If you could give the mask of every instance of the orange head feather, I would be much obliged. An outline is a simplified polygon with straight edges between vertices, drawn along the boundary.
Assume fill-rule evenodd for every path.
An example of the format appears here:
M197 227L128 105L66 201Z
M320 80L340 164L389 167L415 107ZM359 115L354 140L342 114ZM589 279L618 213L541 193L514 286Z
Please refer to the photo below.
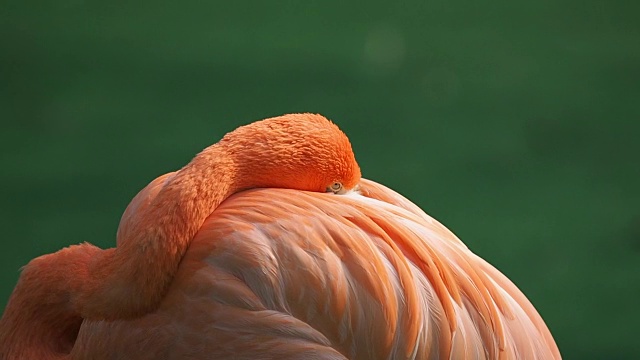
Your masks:
M236 167L240 188L261 187L274 187L313 191L339 191L338 184L345 190L353 189L360 180L361 174L348 138L335 124L320 115L308 114L291 114L259 121L239 128L225 136L219 143L231 157Z

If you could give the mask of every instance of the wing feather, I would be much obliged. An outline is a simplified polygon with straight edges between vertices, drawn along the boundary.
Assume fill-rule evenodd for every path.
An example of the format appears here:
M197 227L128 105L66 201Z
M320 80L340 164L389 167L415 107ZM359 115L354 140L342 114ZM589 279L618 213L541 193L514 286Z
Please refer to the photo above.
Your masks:
M179 272L158 312L129 322L84 322L74 352L79 358L112 358L104 354L135 354L143 348L150 354L161 358L314 359L560 359L560 354L544 322L523 294L500 272L470 251L454 234L402 196L378 184L363 179L361 192L342 196L277 189L256 189L234 195L218 207L202 227L181 263ZM128 221L135 221L135 210L155 194L153 188L138 195L139 200L123 217L123 232Z

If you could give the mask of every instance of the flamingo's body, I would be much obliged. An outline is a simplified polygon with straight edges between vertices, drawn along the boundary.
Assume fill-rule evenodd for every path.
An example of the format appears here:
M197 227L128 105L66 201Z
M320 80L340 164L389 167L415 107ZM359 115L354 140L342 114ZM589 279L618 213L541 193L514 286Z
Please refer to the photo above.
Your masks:
M561 358L551 334L531 304L507 278L469 250L452 233L402 196L374 182L362 179L360 190L341 195L285 189L257 189L237 193L215 208L189 240L189 247L155 309L139 316L116 316L110 321L81 319L72 308L86 281L94 281L90 269L103 250L84 244L35 259L27 266L0 323L1 359L43 358L78 359L555 359ZM170 173L155 180L136 196L123 216L118 235L118 248L135 245L141 214L148 214L177 173ZM31 333L21 330L21 321L36 327ZM52 321L60 326L54 331ZM46 338L54 332L56 339ZM26 345L9 345L9 341Z

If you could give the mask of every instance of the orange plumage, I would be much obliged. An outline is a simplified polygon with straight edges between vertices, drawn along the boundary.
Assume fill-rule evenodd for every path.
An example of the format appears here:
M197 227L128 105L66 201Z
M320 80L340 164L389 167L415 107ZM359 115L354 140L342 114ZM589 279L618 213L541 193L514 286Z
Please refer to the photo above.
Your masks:
M298 114L266 120L240 128L200 154L185 168L154 180L134 198L121 219L116 249L101 250L88 244L76 245L33 260L25 268L0 321L0 353L2 359L437 359L560 359L560 354L544 322L526 298L506 277L473 253L447 229L403 197L381 185L362 179L346 136L320 115ZM360 188L340 195L324 192L337 183L346 190Z

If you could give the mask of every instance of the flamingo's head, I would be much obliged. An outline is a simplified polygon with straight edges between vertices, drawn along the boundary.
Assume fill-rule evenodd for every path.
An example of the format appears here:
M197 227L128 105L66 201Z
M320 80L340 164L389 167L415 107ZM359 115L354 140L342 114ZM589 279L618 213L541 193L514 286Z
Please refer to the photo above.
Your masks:
M333 123L320 115L310 114L289 114L252 123L239 128L228 134L221 140L220 145L225 146L233 161L244 188L261 187L269 187L288 188L308 191L341 193L355 188L361 177L361 173L347 136Z

